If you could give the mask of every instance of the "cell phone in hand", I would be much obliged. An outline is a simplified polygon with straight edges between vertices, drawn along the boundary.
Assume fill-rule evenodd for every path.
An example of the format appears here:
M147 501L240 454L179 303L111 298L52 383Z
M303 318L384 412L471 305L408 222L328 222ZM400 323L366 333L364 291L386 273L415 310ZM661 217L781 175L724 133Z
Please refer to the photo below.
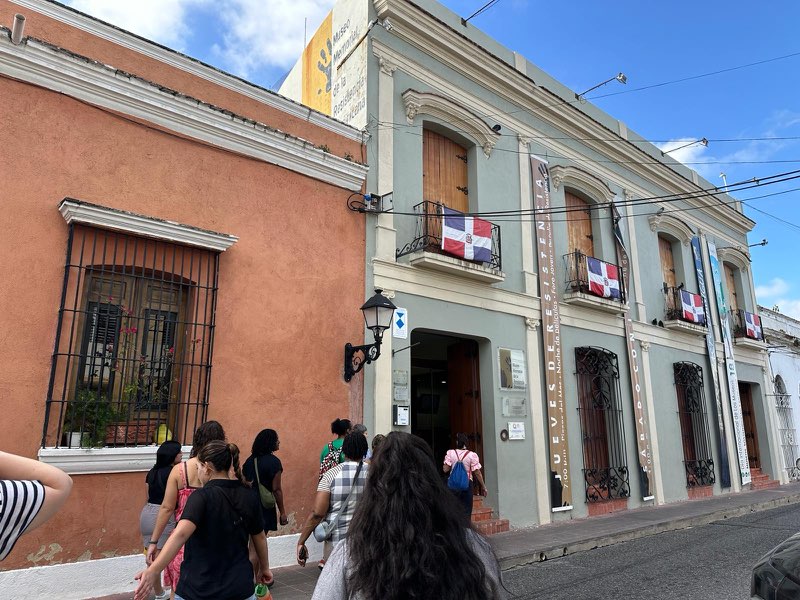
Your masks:
M302 560L306 560L308 557L308 552L307 548L304 546L300 548L299 553L299 558Z

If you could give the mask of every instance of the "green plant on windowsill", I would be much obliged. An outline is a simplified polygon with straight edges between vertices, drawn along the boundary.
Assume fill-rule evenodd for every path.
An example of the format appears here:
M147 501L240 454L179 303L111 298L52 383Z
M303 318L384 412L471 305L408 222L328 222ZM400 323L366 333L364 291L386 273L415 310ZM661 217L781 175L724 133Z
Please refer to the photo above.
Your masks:
M64 432L81 433L81 446L85 448L92 447L103 447L105 438L107 426L119 418L118 413L105 395L88 388L79 388L73 399L69 401L65 413Z

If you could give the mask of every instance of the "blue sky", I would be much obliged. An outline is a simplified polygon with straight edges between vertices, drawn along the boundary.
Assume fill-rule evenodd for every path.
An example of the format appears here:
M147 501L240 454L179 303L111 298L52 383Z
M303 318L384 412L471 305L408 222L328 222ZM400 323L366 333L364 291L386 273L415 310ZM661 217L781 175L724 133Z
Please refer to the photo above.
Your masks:
M576 91L583 91L621 71L629 78L626 86L613 81L589 95L590 100L643 137L669 149L706 137L710 145L694 145L671 154L717 185L722 183L719 172L725 172L728 184L800 169L800 1L774 0L759 4L740 0L654 3L639 0L550 2L528 0L501 0L470 22ZM264 86L272 87L291 66L302 51L305 20L309 38L333 4L333 0L69 0L69 5ZM738 193L739 200L766 194L782 194L750 201L744 211L759 224L750 235L750 244L768 238L768 246L751 248L758 302L800 319L800 277L795 265L795 241L800 238L800 183L799 179ZM443 0L444 4L465 18L482 6L486 0ZM729 71L643 90L636 89L723 70ZM735 67L766 61L748 68Z

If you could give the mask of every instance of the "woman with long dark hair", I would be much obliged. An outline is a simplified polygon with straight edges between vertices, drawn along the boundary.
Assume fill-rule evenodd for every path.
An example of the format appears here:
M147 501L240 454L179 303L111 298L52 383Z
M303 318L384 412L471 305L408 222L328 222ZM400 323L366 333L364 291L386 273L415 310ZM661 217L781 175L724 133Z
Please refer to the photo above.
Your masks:
M272 429L264 429L257 434L252 444L251 455L245 462L242 469L245 477L257 491L258 482L272 492L276 505L268 509L262 506L262 511L265 532L278 530L278 521L281 526L288 524L288 517L285 510L282 486L282 475L283 469L281 461L273 454L280 448L280 442L277 432ZM276 512L276 507L280 515L279 520Z
M157 518L152 537L149 541L147 553L147 563L151 564L159 553L158 540L166 527L169 520L173 515L176 522L181 518L182 512L191 494L203 485L198 476L198 462L197 455L207 444L213 441L225 441L225 431L219 422L212 420L201 424L195 432L189 460L184 463L177 464L172 468L167 481L164 497ZM171 588L173 598L180 575L180 570L183 558L182 546L171 561L167 564L164 574L164 585Z
M188 498L180 520L162 551L150 567L136 576L140 582L135 593L135 600L145 600L149 598L160 572L185 544L185 554L176 591L176 599L185 600L227 599L250 600L254 598L253 570L248 553L248 543L253 542L259 559L258 581L265 584L272 580L260 508L256 497L243 478L239 463L239 450L237 445L214 440L205 445L197 457L197 472L202 486ZM235 474L235 479L230 478L231 467Z
M145 480L147 488L147 503L143 506L140 516L140 531L146 553L153 535L159 511L165 495L168 478L174 466L182 462L182 448L180 443L174 440L168 440L160 445L156 453L156 463L147 474ZM161 550L175 527L175 521L172 515L157 540L156 549ZM167 595L162 586L160 578L154 587L157 600L165 600Z
M487 541L464 523L459 504L443 483L437 471L431 450L422 439L403 432L390 432L371 462L366 486L349 527L347 539L334 549L319 579L313 596L314 600L390 600L413 599L458 600L499 600L507 597L501 582L499 565Z
M337 418L331 424L331 433L337 436L335 439L325 445L322 449L320 455L320 461L319 480L321 480L323 475L329 470L338 464L344 462L344 457L342 453L342 445L345 437L351 430L352 424L349 419L341 419Z

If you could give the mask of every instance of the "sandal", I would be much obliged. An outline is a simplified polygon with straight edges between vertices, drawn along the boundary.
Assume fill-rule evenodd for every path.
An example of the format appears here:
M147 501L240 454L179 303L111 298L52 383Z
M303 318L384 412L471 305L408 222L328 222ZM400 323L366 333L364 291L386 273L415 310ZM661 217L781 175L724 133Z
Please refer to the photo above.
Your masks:
M325 565L325 559L321 559L318 564L318 568L322 571Z

